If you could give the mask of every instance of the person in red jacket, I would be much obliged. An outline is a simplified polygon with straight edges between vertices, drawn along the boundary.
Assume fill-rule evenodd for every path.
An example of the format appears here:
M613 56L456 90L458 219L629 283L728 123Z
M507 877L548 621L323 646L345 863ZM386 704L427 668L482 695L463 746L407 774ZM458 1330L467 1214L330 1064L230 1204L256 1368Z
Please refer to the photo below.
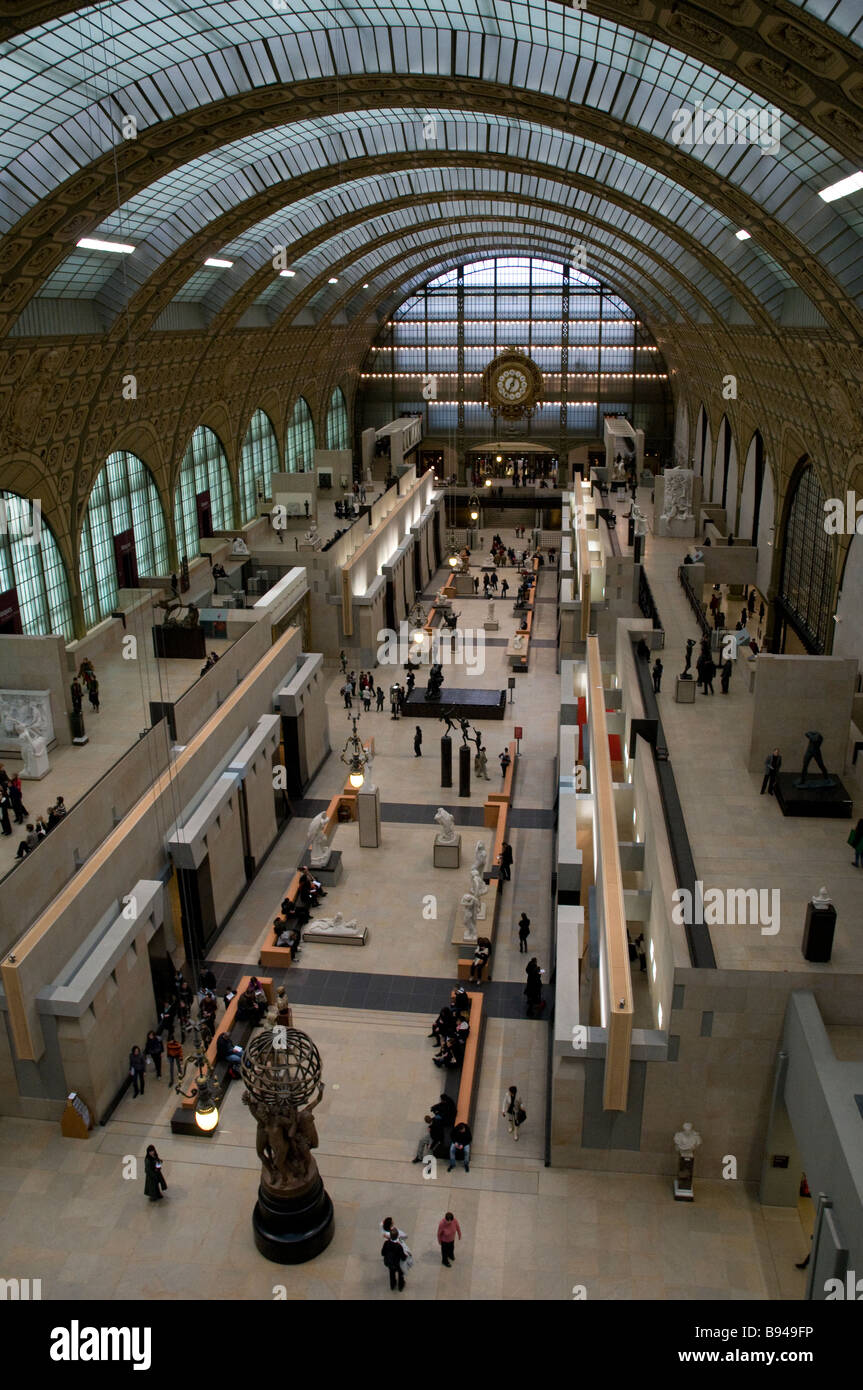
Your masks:
M437 1238L441 1248L442 1264L448 1268L454 1260L454 1248L456 1236L460 1240L462 1235L459 1224L452 1212L447 1212L439 1224L437 1232Z

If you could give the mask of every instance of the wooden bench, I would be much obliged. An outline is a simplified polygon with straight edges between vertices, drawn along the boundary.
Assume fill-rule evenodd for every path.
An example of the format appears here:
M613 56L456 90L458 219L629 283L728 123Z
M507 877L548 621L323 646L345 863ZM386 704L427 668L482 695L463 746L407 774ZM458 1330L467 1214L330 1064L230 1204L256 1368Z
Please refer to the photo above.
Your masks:
M483 1011L484 999L479 992L467 992L471 1002L469 1018L470 1032L465 1046L463 1059L458 1078L458 1087L456 1123L467 1123L470 1127L478 1089L482 1037L485 1021Z
M219 1036L230 1032L236 1021L236 1012L240 996L248 989L252 976L243 976L237 988L236 994L226 1009L223 1017L215 1032L211 1042L206 1051L206 1055L211 1067L215 1070L217 1058L217 1047ZM272 978L258 976L258 980L269 1003L274 1003L274 995ZM182 1098L182 1109L194 1109L197 1101L197 1095ZM221 1078L223 1095L226 1088L223 1077Z
M473 958L458 959L457 966L457 978L460 980L468 980L471 978L470 974L473 963ZM484 963L481 976L482 982L488 982L491 978L489 971L490 959Z

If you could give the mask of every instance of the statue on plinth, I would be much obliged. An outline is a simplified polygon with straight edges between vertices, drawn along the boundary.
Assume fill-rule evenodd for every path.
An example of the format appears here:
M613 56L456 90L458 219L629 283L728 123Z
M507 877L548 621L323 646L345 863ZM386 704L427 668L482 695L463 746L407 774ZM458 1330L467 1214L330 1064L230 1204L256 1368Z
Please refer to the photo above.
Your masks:
M696 1132L690 1122L684 1122L682 1129L674 1134L674 1143L678 1156L678 1170L676 1178L676 1186L691 1192L692 1184L695 1152L702 1142L701 1136Z
M667 521L675 519L686 520L693 518L692 507L693 471L685 468L676 467L664 470L665 492L665 508L660 520Z
M630 516L634 523L634 535L644 537L647 533L647 520L637 503L632 501Z
M434 817L434 822L440 827L437 838L439 844L453 844L458 839L453 815L447 811L443 807L439 807Z
M471 872L478 871L481 875L485 872L488 855L488 850L486 844L482 841L476 842L474 861L471 867Z
M474 942L477 938L477 917L480 906L480 900L471 890L464 893L460 899L460 903L463 913L464 939Z
M310 845L309 850L309 861L311 866L319 868L325 867L329 860L331 851L326 834L326 829L328 817L326 812L320 812L311 822L309 828Z
M513 639L512 646L514 651L522 651L524 647L524 635L521 631L517 631Z
M821 751L821 747L823 743L823 735L817 731L807 731L806 736L808 741L800 778L795 781L794 786L799 789L818 790L825 790L836 786L838 780L829 774L824 763ZM813 760L823 775L807 779L808 766Z
M426 700L436 700L440 699L440 691L444 680L441 663L433 663L430 669L425 695Z
M47 755L47 746L44 738L33 730L31 726L24 726L16 722L15 726L15 733L18 738L20 753L24 766L20 775L25 779L37 779L45 775L49 768L49 761Z
M315 918L304 930L316 934L333 934L355 936L363 936L363 929L358 926L356 919L345 920L341 912L337 911L332 917Z
M680 678L689 680L693 679L690 673L692 658L692 654L695 644L695 639L687 639L686 645L685 662L685 666Z
M446 611L451 608L452 602L450 598L445 592L443 587L436 592L434 603L434 607L438 610L442 612Z

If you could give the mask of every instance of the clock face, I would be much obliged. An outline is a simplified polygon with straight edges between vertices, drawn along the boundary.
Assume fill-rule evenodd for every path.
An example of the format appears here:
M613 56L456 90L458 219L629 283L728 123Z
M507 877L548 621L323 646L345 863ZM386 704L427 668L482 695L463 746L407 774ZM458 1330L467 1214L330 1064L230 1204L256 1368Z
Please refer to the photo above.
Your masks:
M497 376L495 382L495 388L501 399L509 403L518 403L526 397L529 391L529 384L527 376L521 368L514 366L506 366Z

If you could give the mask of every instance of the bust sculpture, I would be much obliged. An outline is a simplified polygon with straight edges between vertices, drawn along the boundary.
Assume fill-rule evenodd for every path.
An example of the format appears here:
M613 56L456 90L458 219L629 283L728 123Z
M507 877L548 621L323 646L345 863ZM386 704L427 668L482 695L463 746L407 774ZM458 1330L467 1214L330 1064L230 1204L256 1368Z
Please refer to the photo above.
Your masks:
M475 941L477 937L477 916L481 901L469 890L460 899L463 915L464 936L465 940Z
M701 1145L702 1141L701 1137L690 1122L684 1122L681 1130L674 1134L674 1143L679 1155L691 1159L694 1155L695 1150Z
M309 850L309 861L311 866L319 868L324 867L328 862L331 851L326 835L327 812L320 812L311 822L309 828L310 845Z
M446 811L443 807L439 807L434 817L435 822L440 828L437 838L440 844L454 844L457 838L454 818L452 814Z

